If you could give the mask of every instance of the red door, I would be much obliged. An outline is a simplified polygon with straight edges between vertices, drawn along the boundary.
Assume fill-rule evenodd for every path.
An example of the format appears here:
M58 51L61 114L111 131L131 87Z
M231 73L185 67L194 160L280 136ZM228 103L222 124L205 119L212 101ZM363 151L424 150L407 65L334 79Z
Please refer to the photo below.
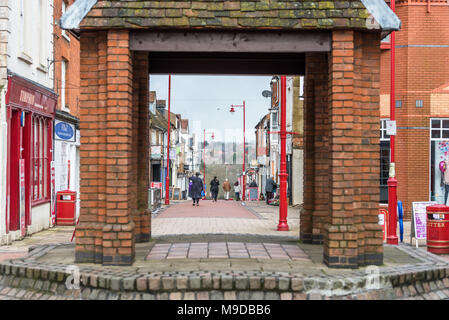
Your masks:
M11 124L10 129L10 154L9 158L10 168L10 194L9 227L10 230L19 230L20 226L19 201L19 162L21 151L21 135L20 118L21 112L16 110L12 110Z

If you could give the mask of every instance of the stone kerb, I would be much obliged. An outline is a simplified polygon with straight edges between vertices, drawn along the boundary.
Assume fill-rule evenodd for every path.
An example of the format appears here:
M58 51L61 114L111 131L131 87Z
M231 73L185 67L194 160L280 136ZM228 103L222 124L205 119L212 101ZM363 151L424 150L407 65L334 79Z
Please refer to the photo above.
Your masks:
M53 295L75 299L146 299L169 300L185 299L232 300L264 299L268 300L321 299L398 299L423 296L430 297L443 294L449 287L449 263L426 253L412 253L417 257L426 258L425 262L412 265L379 268L380 273L374 284L370 282L370 277L363 271L358 271L342 276L306 275L277 272L165 272L148 274L128 272L120 269L78 266L79 276L73 271L75 266L60 264L41 264L36 260L58 245L49 245L34 249L28 256L22 259L0 263L0 287L11 287L42 292ZM403 249L410 253L410 249Z

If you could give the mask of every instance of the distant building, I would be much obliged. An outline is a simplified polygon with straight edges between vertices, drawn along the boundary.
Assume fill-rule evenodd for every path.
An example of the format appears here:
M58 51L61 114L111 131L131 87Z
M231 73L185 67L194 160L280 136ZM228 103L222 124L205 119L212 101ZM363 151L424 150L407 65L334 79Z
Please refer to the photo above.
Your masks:
M287 136L287 146L286 153L288 180L288 188L287 192L289 203L294 205L303 203L303 145L302 141L303 133L303 101L300 95L301 91L301 85L300 76L295 77L287 77L286 90L286 130L297 134ZM279 175L280 171L280 137L278 132L280 131L280 119L281 115L280 108L280 77L274 76L271 81L271 105L270 112L263 117L256 126L256 153L258 165L258 179L261 192L265 194L265 186L267 178L273 177L276 183L280 183Z

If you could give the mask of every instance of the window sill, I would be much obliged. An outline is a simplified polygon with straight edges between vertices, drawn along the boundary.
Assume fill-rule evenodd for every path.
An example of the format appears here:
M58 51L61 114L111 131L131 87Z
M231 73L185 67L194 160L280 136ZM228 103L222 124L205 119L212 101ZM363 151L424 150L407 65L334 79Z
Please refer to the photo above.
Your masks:
M18 56L18 60L19 59L30 65L33 64L33 61L31 57L27 54L23 52Z
M40 200L32 200L32 202L31 206L33 207L48 203L50 202L50 199L44 199Z
M67 34L66 32L62 32L62 37L67 41L70 43L71 42L70 38Z
M44 66L44 65L40 63L38 67L37 66L37 70L38 70L44 73L48 73L48 68Z

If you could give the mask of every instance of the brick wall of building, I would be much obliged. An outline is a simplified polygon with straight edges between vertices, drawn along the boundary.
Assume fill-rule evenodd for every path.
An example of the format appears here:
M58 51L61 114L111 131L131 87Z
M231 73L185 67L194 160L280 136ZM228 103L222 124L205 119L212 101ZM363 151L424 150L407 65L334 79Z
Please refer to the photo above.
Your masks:
M64 35L62 30L56 22L54 25L54 48L55 84L54 89L59 95L57 107L58 110L62 110L63 106L61 104L61 76L62 60L67 62L66 73L65 106L67 106L71 114L79 119L79 107L80 85L80 45L78 36L69 31L65 31ZM66 2L68 8L75 0L54 0L54 19L58 22L62 14L62 1Z
M431 92L449 82L449 26L449 6L445 2L431 0L430 13L427 6L413 1L405 3L397 3L396 12L402 22L402 30L396 33L396 100L402 100L402 108L395 108L398 130L396 141L396 176L398 180L398 199L404 203L405 216L408 220L411 216L412 201L430 201L430 175L430 136L429 127L432 114L449 118L449 104L445 109L441 107L440 100L434 98L432 106ZM383 50L381 60L381 95L390 96L390 50ZM416 108L416 100L423 100L424 104L422 108ZM389 114L383 109L381 117L388 118Z

